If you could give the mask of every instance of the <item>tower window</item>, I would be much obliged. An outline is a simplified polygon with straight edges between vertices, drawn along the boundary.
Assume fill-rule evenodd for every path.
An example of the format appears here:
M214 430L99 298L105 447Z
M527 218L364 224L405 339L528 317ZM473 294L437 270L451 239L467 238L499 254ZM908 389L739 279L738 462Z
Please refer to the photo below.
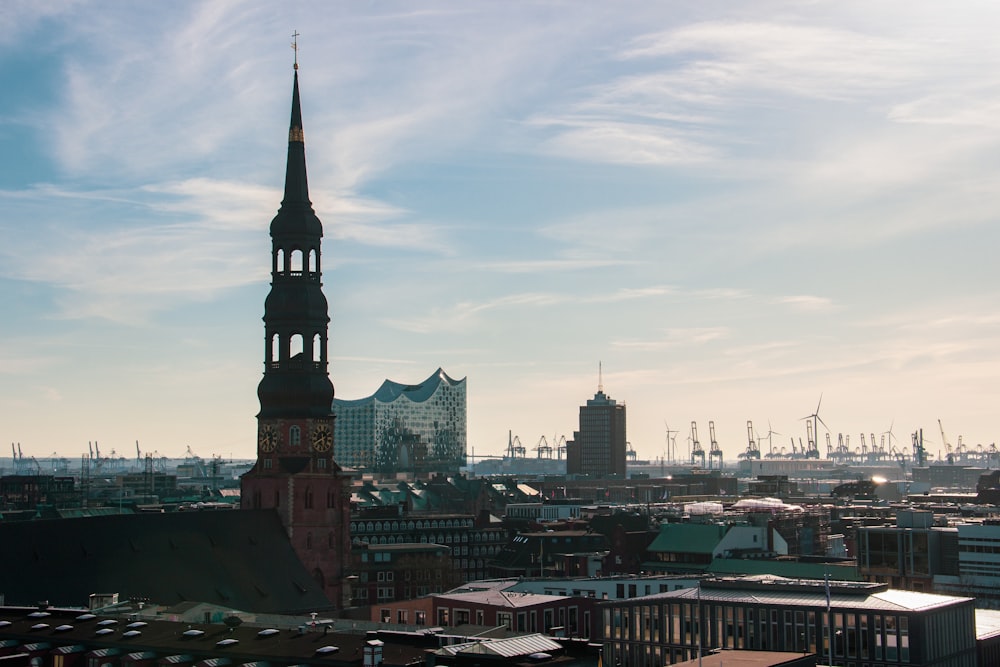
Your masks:
M303 271L303 253L301 249L294 249L290 254L290 264L289 268L292 273Z
M300 334L295 334L291 336L290 341L289 340L290 345L289 349L290 357L294 357L302 353L304 348L303 341L303 336Z
M301 446L301 431L300 426L294 425L289 428L289 442L291 446Z
M316 249L310 249L309 254L309 270L311 273L315 273L319 271L319 266L318 261L319 257Z
M281 358L280 353L279 335L273 334L270 339L267 354L268 352L268 362L278 361Z
M305 491L304 498L304 507L307 509L311 509L313 506L313 493L311 488L307 487Z
M271 469L272 467L272 460L268 458L267 459L263 459L263 468L266 469Z

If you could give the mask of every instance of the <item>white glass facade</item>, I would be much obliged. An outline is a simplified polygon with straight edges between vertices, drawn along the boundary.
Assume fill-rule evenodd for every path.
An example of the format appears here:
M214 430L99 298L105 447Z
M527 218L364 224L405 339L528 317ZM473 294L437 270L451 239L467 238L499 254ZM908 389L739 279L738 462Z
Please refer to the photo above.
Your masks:
M386 380L374 395L358 400L334 399L335 427L334 443L335 458L341 466L389 474L400 472L427 473L456 473L465 463L467 428L466 423L466 379L454 380L439 368L424 382L412 386Z

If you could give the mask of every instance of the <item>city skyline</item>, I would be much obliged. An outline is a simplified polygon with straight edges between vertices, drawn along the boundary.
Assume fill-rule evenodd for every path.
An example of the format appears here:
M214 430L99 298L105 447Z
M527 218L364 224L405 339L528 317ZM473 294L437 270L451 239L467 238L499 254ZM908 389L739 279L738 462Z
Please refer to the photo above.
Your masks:
M292 70L291 34L297 32L310 195L324 227L324 291L330 305L330 372L338 399L360 399L386 378L417 383L436 368L468 380L468 452L501 454L511 432L531 451L542 436L571 438L580 405L602 384L609 397L628 406L627 438L641 459L665 455L668 423L682 456L692 420L706 446L710 419L728 461L747 448L747 419L778 448L801 438L814 411L833 435L892 434L908 452L911 433L922 428L929 453L943 454L938 419L952 444L989 445L997 440L1000 313L997 145L1000 141L1000 46L993 43L1000 7L968 2L961 11L930 2L719 5L571 2L468 6L455 2L299 3L287 8L260 1L204 3L13 3L1 9L7 29L0 39L0 203L3 207L0 439L20 444L25 456L80 456L92 441L129 459L138 445L144 453L253 458L269 272L268 226L281 202Z

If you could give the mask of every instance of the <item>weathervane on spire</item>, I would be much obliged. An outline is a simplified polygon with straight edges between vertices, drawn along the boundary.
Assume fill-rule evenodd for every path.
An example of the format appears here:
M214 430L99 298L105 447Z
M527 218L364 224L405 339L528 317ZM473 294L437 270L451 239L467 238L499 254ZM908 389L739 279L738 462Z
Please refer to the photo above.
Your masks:
M296 31L292 34L293 40L291 46L294 52L294 60L293 69L298 70L297 55L297 49L298 51L297 42L297 38L300 34Z

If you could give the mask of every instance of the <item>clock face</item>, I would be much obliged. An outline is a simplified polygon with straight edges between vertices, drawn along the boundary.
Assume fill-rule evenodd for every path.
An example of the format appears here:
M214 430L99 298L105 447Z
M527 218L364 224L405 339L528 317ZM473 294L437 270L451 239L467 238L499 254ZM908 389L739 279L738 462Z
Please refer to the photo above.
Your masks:
M315 451L324 452L329 450L333 443L333 432L328 424L321 423L314 426L311 435L311 440L312 446Z
M261 451L270 452L276 448L278 440L278 435L276 427L271 424L266 424L261 427L259 433L259 444Z

